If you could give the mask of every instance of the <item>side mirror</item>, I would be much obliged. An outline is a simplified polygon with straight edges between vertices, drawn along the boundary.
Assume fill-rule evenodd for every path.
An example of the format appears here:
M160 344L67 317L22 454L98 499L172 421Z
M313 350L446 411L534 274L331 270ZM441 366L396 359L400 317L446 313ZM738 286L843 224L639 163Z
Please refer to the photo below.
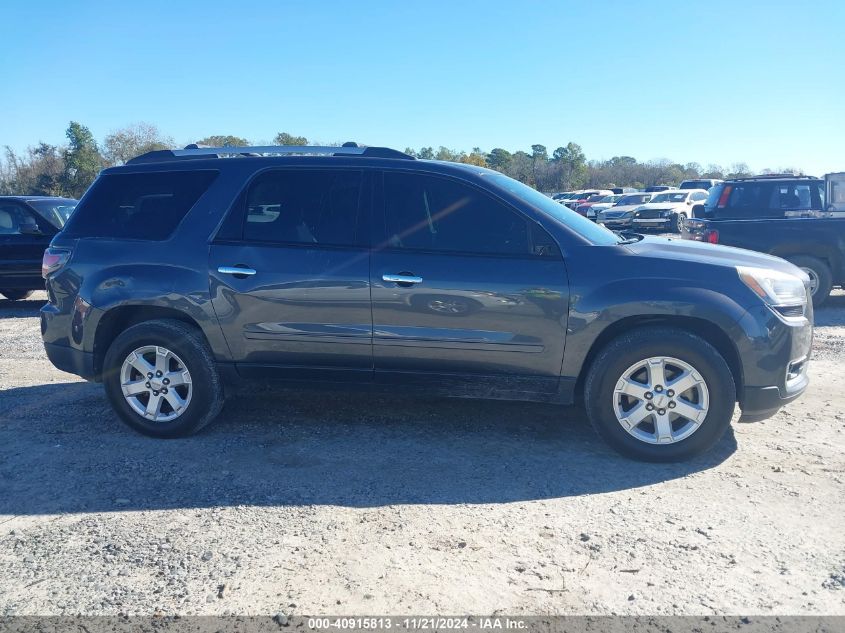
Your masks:
M40 229L36 224L20 224L19 227L19 233L23 235L43 235L43 233Z

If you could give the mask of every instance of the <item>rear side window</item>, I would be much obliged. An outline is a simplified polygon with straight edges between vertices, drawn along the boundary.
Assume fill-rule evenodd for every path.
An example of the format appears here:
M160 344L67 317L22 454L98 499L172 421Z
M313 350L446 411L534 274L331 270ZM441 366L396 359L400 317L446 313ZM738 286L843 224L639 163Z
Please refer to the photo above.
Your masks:
M247 196L243 239L251 241L338 246L355 246L363 236L357 236L359 210L362 187L362 172L354 170L330 169L310 170L293 169L269 171L259 176L250 186Z
M718 185L710 189L706 204L706 207L714 211L718 217L732 218L783 217L783 212L778 209L771 209L771 184L759 182L739 182Z
M66 224L64 234L73 237L98 237L119 239L162 240L167 239L217 175L217 171L171 171L118 174L110 174L99 177Z

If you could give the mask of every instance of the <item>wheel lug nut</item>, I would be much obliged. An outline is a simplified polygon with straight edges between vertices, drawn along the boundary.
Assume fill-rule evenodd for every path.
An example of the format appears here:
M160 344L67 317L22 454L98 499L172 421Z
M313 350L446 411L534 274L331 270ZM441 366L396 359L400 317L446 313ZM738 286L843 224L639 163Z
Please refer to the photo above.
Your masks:
M654 397L653 396L652 392L646 392L644 395L644 396L646 400L650 400Z
M161 377L162 376L162 372L160 371L156 371L156 375L157 377Z
M670 402L668 405L669 408L672 409L676 407L676 403L674 402Z
M148 388L150 388L151 385L150 382L146 382L145 385Z
M659 409L658 412L659 415L665 415L666 411L665 409Z
M148 373L147 376L147 378L151 378L153 377L153 373Z
M659 385L655 387L655 391L659 393L660 393L663 391L663 387Z
M171 384L170 383L169 379L165 378L163 381L163 384L167 385Z
M166 388L162 388L161 392L162 394L166 394L168 393L168 389Z
M667 396L672 397L674 397L675 393L673 390L669 389L667 392Z
M654 410L654 405L650 404L647 404L646 407L647 410L650 411Z
M155 390L154 389L153 394L154 396L158 396L159 395L159 391Z

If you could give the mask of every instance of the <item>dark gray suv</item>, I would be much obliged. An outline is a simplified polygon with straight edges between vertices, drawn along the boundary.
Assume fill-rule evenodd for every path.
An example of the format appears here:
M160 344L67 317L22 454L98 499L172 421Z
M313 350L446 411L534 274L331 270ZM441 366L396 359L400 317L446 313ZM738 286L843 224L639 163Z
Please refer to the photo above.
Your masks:
M785 260L738 249L612 232L576 214L529 187L490 170L463 164L417 160L391 149L346 147L191 148L153 152L101 173L43 257L49 300L40 313L47 356L59 368L102 383L115 410L133 429L157 437L185 436L208 424L221 410L225 389L242 378L271 378L338 388L378 388L458 396L585 404L592 425L613 447L627 455L646 460L679 460L710 448L726 431L738 402L747 419L765 419L805 390L812 332L812 306L807 302L807 276Z

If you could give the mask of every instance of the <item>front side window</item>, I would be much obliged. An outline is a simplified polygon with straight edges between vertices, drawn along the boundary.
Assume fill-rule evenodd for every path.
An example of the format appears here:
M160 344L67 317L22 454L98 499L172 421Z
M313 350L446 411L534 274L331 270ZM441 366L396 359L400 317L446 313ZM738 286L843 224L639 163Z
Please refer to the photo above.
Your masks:
M76 206L76 201L68 199L58 199L54 200L32 200L28 203L37 210L43 218L44 218L57 229L61 229L66 223Z
M362 186L362 172L354 170L330 169L291 169L269 171L259 176L251 185L247 194L243 238L250 241L339 246L355 246L358 242L357 228Z
M532 246L527 219L482 192L453 180L425 175L394 172L386 172L384 176L385 222L388 248L480 254L532 255Z

